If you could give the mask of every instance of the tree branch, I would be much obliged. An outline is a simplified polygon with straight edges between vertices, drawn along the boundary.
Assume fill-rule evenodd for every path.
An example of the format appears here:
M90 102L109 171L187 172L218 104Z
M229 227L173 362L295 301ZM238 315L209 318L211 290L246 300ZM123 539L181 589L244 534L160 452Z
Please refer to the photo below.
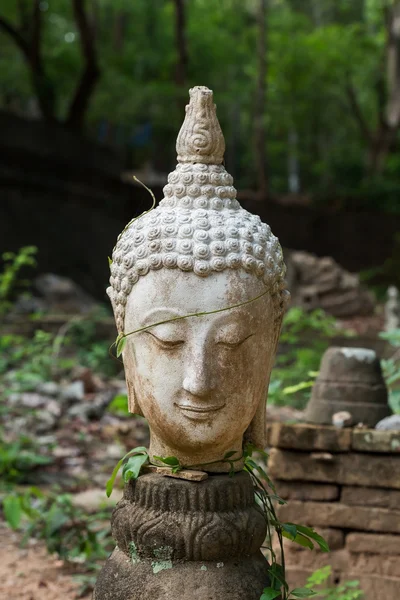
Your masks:
M347 76L347 80L345 88L350 107L353 115L355 119L359 126L361 134L366 141L370 142L372 138L372 133L369 128L365 119L358 100L356 92L352 83L349 76Z
M29 60L29 55L30 49L28 44L15 27L14 27L7 21L2 17L0 17L0 28L11 37L20 50L24 55L27 60Z
M41 31L41 27L42 23L41 19L40 0L35 0L34 3L32 18L31 48L31 60L33 68L40 71L42 70L42 64L40 52Z
M178 86L184 86L186 80L188 60L188 56L186 40L186 24L184 0L175 0L175 34L178 53L178 57L175 76L176 82Z
M90 24L85 9L85 0L73 0L73 7L76 24L80 35L80 41L82 52L86 65L77 86L73 99L71 103L66 121L66 125L71 128L78 129L82 128L85 114L92 94L100 76L100 70L98 66L94 40L94 34L93 29Z

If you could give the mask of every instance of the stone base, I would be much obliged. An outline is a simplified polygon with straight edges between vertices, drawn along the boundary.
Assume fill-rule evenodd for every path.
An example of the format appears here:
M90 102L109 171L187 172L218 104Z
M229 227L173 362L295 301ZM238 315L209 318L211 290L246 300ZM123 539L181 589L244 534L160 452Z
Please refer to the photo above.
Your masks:
M234 475L210 475L205 481L195 482L168 478L155 473L142 475L137 481L132 481L125 487L124 496L114 511L112 521L112 532L118 546L101 571L96 584L93 600L259 600L264 588L268 586L268 564L260 550L266 534L266 525L264 517L255 502L252 482L248 474L242 471Z
M266 561L261 552L251 557L217 563L213 561L198 562L174 561L157 562L145 559L135 563L121 551L116 548L99 575L92 600L259 600L264 588L269 585Z

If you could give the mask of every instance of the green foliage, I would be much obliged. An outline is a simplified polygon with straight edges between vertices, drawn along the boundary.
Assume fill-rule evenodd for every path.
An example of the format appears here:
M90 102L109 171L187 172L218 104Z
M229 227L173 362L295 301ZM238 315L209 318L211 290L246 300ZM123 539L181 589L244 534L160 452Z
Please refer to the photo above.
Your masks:
M341 198L343 205L399 212L399 152L394 148L385 162L384 174L365 181L365 165L382 110L382 75L385 71L386 33L382 0L357 1L353 0L272 0L268 3L267 94L264 119L268 130L267 143L273 193L288 192L288 159L294 154L299 165L301 187L328 202ZM187 100L186 88L202 83L214 89L227 142L227 159L240 187L255 186L255 149L249 142L254 121L254 100L258 78L257 38L258 34L257 3L252 0L225 0L221 2L194 0L185 4L188 63L184 87L174 81L177 58L174 3L155 0L137 0L133 2L101 0L93 11L90 2L87 8L89 21L95 23L96 49L101 76L89 105L87 120L92 134L125 151L127 160L147 160L173 162L175 137L182 120L182 103ZM41 3L41 46L45 74L43 84L59 118L65 119L83 65L79 36L70 1ZM0 30L2 53L0 57L0 107L23 110L29 106L34 92L28 66L12 38ZM14 25L20 23L19 2L3 0L0 15ZM349 94L350 85L371 135L365 135ZM152 134L141 139L140 131L149 126ZM289 140L293 133L299 141L293 149Z
M334 587L326 587L329 579L332 574L332 570L330 566L327 566L315 571L307 580L306 588L311 589L315 589L322 586L323 589L319 589L316 593L316 598L325 598L325 600L360 600L364 597L364 593L360 590L358 581L354 580L350 581L346 581Z
M112 493L116 478L121 467L123 467L123 477L126 484L132 479L136 479L139 475L141 467L149 461L148 452L145 447L138 447L128 452L117 464L113 471L111 478L107 481L106 490L107 497L110 497L111 493Z
M108 407L107 411L118 416L122 416L122 417L130 415L128 408L128 399L127 395L123 394L118 394L120 395L116 395Z
M39 383L50 380L53 366L52 355L52 349L53 335L47 332L40 330L36 330L32 340L23 336L9 335L0 336L0 392L16 392L34 390Z
M388 341L396 350L390 358L381 360L381 365L383 373L389 392L389 404L394 412L400 413L400 329L395 329L388 332L381 332L380 337Z
M373 289L377 297L384 302L387 298L387 292L388 282L392 285L400 288L400 233L397 233L393 239L393 245L390 257L386 259L382 265L365 270L360 273L360 278L363 282L367 283L370 288Z
M58 555L62 560L79 565L84 565L85 574L79 578L83 586L82 592L86 592L94 582L95 576L89 576L100 568L100 562L105 560L114 546L109 529L110 511L102 510L89 515L82 509L74 505L70 495L56 492L45 494L35 487L31 487L25 493L12 493L5 496L2 501L2 506L5 519L11 528L20 530L24 533L23 544L31 537L43 540L49 553Z
M52 458L43 454L43 449L39 448L35 440L22 434L18 439L11 441L7 441L4 437L3 433L0 429L0 479L3 485L7 483L13 483L26 481L27 477L36 467L46 465L52 463Z
M98 327L104 319L109 316L109 311L103 307L99 307L84 318L75 319L71 324L68 330L64 344L68 348L74 348L77 361L81 366L87 367L94 371L110 377L115 376L121 369L121 364L117 361L113 360L109 350L109 345L107 341L99 339L98 332Z
M18 253L8 252L3 253L2 257L3 261L3 267L0 273L0 317L5 315L9 311L12 306L12 295L22 287L26 286L29 282L20 279L20 272L26 267L36 267L36 261L34 257L38 249L33 246L28 246L20 249Z
M317 375L322 355L329 345L329 339L343 332L338 330L335 319L319 309L309 312L297 307L293 307L285 314L276 364L272 372L268 395L268 402L277 405L291 404L302 409L308 400L312 386Z

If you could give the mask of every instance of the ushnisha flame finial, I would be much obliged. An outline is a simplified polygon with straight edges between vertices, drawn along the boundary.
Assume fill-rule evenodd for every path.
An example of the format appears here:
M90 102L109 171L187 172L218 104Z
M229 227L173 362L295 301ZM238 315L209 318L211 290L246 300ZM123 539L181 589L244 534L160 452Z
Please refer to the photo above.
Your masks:
M204 86L197 86L189 90L190 96L190 101L186 108L186 114L184 122L178 135L176 146L178 163L197 163L218 165L223 163L225 147L225 141L216 113L216 106L213 102L213 91Z

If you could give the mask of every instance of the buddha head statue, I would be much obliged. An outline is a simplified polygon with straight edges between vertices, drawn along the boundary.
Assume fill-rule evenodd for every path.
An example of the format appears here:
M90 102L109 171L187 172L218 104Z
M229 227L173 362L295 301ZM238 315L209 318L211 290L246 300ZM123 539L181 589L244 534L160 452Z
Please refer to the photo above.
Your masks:
M232 178L222 165L225 143L217 117L211 89L196 87L190 90L190 102L177 141L178 166L168 177L164 198L155 209L132 221L119 237L112 256L110 286L107 290L112 303L118 331L126 336L123 357L129 396L129 411L146 417L151 431L150 456L176 456L183 465L214 472L228 471L230 467L222 458L231 450L236 470L242 469L241 456L244 442L250 442L259 448L265 445L266 396L282 320L288 297L284 282L285 269L280 245L268 225L239 206Z

